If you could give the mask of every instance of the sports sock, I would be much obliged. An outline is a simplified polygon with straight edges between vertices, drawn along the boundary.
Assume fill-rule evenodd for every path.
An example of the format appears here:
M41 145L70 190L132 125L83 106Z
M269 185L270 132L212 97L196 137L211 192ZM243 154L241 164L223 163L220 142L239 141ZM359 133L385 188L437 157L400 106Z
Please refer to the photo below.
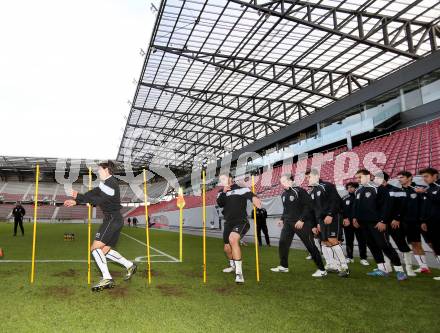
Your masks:
M318 238L314 238L314 242L316 246L320 252L320 253L324 252L322 250L322 246L320 240Z
M236 274L242 274L242 260L234 260L235 267L236 271Z
M102 277L105 279L112 279L112 278L109 272L107 264L107 261L101 249L96 249L92 251L92 254L102 274Z
M437 255L436 258L438 262L439 264L440 262L440 255Z
M390 259L386 256L384 256L386 270L385 271L389 273L393 272L392 271L392 267Z
M233 259L230 259L229 262L230 267L235 268L235 264Z
M111 249L106 255L106 258L113 261L118 263L122 265L126 268L128 269L128 268L132 267L133 263L125 258L119 253L116 251Z
M426 256L424 255L414 255L415 258L420 268L428 268L427 264L426 263Z
M403 256L405 265L408 266L412 266L412 253L410 252L403 252Z
M324 258L327 265L329 265L330 264L328 256L328 252L326 246L324 245L323 244L321 249L322 251L322 255Z
M331 247L327 246L327 250L328 252L331 265L335 267L340 268L340 264L339 261Z
M401 266L394 266L394 270L397 272L404 272L403 267Z
M346 258L343 252L343 250L340 244L339 244L331 247L332 252L333 250L334 257L337 261L339 266L343 269L348 269L348 264L347 266Z
M322 245L322 252L326 262L327 266L334 266L337 264L334 262L333 253L330 248L323 244Z
M387 270L384 263L378 263L377 266L378 269L382 271L387 272Z

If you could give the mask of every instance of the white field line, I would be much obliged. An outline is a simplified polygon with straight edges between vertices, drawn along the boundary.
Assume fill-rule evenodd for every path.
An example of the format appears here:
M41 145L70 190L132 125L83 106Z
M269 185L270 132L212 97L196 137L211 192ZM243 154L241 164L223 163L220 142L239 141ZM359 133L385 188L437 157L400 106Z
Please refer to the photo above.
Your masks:
M149 257L166 257L172 260L171 261L167 260L153 260L150 262L160 263L165 262L169 262L173 263L180 262L178 259L170 255L151 246L150 248L160 254L153 254ZM36 259L35 262L38 263L87 263L87 260L63 259ZM31 263L31 259L26 259L22 260L18 259L16 260L0 259L0 263ZM131 239L144 246L147 244L123 232L120 233ZM91 262L94 262L93 258Z
M175 262L180 262L178 259L166 253L155 248L151 246L150 247L151 249L169 258ZM144 246L146 246L146 243L143 242L123 232L120 233L127 237L135 241Z
M87 260L80 260L60 259L61 260L55 259L38 259L34 261L37 263L87 263ZM31 260L0 260L0 264L5 263L31 263ZM156 263L160 263L164 262L169 263L173 263L176 261L162 260L154 260L150 262ZM162 257L164 255L155 255L158 257ZM94 262L94 260L91 261Z

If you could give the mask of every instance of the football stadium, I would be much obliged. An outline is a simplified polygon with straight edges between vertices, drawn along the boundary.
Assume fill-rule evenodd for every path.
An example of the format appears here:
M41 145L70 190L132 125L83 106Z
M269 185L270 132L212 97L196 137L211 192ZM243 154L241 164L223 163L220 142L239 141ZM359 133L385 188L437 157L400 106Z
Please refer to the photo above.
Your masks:
M305 332L440 332L438 317L440 306L440 6L439 0L119 0L41 1L1 2L0 105L2 118L0 161L0 332Z

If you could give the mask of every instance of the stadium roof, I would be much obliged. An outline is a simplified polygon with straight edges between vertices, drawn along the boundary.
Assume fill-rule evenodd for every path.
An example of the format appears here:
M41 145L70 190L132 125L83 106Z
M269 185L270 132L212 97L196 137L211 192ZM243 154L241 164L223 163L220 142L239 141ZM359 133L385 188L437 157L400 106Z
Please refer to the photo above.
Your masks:
M304 118L330 104L388 74L437 50L440 44L440 2L433 0L397 0L393 1L375 0L315 0L311 1L215 0L163 0L158 10L157 18L118 154L118 160L131 159L134 165L168 165L181 168L191 167L194 156L205 154L217 158L243 147Z
M91 166L100 162L100 160L72 159L53 158L43 157L33 157L11 156L0 156L0 171L34 171L37 164L40 166L40 170L45 171L55 172L57 169L57 165L59 162L59 170L64 173L66 168L69 169L72 167L86 173L88 169L87 165L90 164Z
M0 170L9 170L13 171L18 170L26 170L33 171L38 163L41 169L55 170L56 168L57 158L33 157L9 156L0 156Z

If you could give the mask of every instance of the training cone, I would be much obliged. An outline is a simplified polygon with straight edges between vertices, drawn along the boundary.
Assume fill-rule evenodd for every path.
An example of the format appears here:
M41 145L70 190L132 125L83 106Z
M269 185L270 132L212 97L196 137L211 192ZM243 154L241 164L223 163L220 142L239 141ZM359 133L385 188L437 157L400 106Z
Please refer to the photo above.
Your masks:
M4 249L0 248L0 259L3 258L4 254L3 250Z

